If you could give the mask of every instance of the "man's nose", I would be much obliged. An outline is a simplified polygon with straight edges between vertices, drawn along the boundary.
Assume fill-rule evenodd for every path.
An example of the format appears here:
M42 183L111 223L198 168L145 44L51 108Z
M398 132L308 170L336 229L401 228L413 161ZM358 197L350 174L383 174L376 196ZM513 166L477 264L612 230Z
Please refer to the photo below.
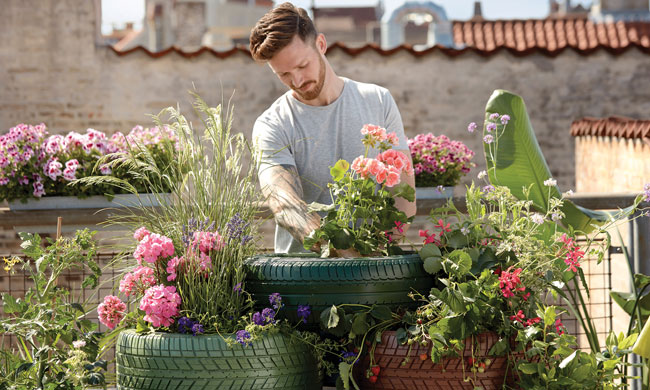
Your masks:
M296 73L293 77L293 85L297 88L301 87L304 80L304 79L301 73Z

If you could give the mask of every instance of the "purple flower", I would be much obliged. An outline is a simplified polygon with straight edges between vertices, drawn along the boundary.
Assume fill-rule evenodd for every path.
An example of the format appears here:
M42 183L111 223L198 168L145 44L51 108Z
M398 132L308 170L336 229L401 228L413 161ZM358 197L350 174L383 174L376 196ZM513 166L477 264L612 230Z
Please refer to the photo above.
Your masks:
M253 314L252 319L253 323L257 325L262 326L264 325L264 319L261 313L259 312L257 312Z
M495 190L494 186L490 185L485 185L487 186L484 186L482 190L484 191L482 192L489 193Z
M644 187L644 201L646 202L650 202L650 183L646 183Z
M178 331L183 334L187 333L191 331L194 324L194 320L193 322L190 318L183 316L185 317L181 317L178 321Z
M487 135L483 138L483 139L486 144L489 144L493 142L493 136L489 134Z
M500 114L498 113L492 113L489 117L490 120L497 120L495 119L499 118Z
M342 351L342 361L348 361L352 359L357 357L358 354L354 352ZM353 363L351 364L354 364L358 362L358 359L355 359Z
M269 297L269 301L273 308L277 310L282 306L282 299L279 293L272 293Z
M233 287L233 291L240 295L242 294L242 282L238 283Z
M236 332L236 341L242 345L243 346L252 345L252 337L250 333L245 330L241 330Z
M504 125L508 123L510 119L510 116L506 114L502 115L500 120L503 125L504 123Z
M494 123L488 123L486 127L486 131L489 132L491 132L497 129L497 125Z
M310 306L308 305L298 305L297 312L298 316L302 319L302 322L306 324L307 323L307 319L310 315L311 313Z
M475 122L471 122L468 126L467 128L468 132L473 133L477 128L477 124Z
M261 314L265 323L270 324L274 323L274 320L276 313L273 309L269 308L264 308Z
M251 236L243 234L250 224L250 223L242 219L239 213L236 213L230 220L226 225L226 229L227 235L230 240L241 240L243 246L244 245L253 238Z
M204 333L204 329L202 325L198 322L194 324L191 329L194 336L195 336L198 334L202 334Z

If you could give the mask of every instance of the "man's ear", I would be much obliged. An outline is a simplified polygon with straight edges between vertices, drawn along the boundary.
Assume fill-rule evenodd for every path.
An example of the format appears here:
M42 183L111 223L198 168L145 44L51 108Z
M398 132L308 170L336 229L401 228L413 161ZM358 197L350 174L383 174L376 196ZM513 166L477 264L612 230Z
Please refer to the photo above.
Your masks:
M317 49L321 54L325 54L325 53L327 49L327 44L325 36L321 33L319 33L316 38L315 43L315 45Z

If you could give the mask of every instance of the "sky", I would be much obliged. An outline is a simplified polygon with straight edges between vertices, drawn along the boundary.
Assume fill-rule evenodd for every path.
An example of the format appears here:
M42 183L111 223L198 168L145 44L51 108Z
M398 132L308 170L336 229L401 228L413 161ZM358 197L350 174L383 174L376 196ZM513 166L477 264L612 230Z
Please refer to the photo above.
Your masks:
M543 18L549 13L549 0L482 0L482 6L483 14L486 19L516 19ZM106 34L110 33L113 26L120 28L127 22L134 22L136 30L141 28L144 11L144 0L102 0L102 31ZM472 17L474 0L434 0L435 3L445 8L448 18L454 20L465 20ZM375 6L378 0L315 0L315 7L350 6ZM406 0L384 0L387 12L403 4ZM313 0L290 0L295 4L304 8L310 8ZM572 0L573 4L589 5L592 0Z

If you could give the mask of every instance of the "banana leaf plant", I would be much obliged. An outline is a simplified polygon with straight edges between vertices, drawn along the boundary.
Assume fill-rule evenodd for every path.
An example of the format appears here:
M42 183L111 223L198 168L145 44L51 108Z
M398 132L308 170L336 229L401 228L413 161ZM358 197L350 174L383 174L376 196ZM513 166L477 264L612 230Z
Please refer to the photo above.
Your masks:
M540 211L545 212L549 204L549 198L561 198L561 192L557 185L545 185L544 182L553 178L539 145L523 99L519 96L505 90L495 90L488 101L485 110L484 134L490 142L484 142L485 155L490 182L495 185L507 186L517 198L524 199L524 188L530 187L529 198ZM561 209L564 214L562 224L566 227L570 227L575 231L581 231L587 234L610 219L610 213L602 211L592 210L577 205L566 199ZM497 112L500 119L505 115L508 119L506 124L495 122ZM626 209L622 212L631 212L635 206L630 206L630 210Z

